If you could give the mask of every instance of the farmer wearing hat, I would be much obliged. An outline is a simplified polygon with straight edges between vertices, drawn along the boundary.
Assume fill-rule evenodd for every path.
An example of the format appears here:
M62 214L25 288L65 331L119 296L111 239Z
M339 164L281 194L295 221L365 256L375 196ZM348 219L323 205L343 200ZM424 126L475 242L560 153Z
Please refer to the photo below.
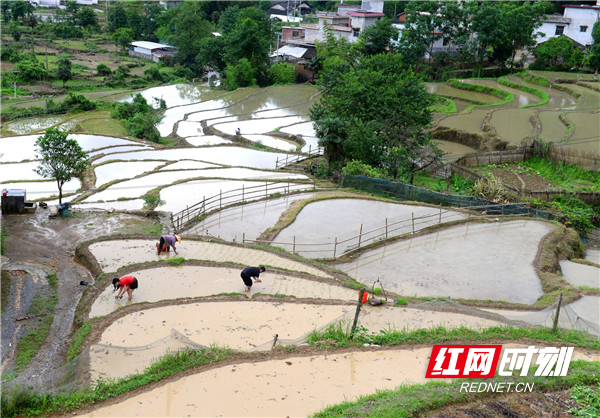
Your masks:
M160 239L159 243L157 246L157 255L160 255L161 251L164 247L166 247L166 251L169 251L171 246L172 247L176 255L178 253L176 249L176 242L181 242L181 237L178 235L163 235Z

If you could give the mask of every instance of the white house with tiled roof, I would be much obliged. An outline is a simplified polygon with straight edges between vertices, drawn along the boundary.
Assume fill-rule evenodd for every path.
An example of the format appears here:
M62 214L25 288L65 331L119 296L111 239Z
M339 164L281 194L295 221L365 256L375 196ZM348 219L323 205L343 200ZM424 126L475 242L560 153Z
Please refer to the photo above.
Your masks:
M544 34L537 37L537 44L542 43L553 37L566 36L582 46L588 47L592 45L593 41L591 34L592 29L595 23L599 20L600 12L600 0L594 5L564 5L564 10L563 15L557 14L548 15L546 19L537 31Z

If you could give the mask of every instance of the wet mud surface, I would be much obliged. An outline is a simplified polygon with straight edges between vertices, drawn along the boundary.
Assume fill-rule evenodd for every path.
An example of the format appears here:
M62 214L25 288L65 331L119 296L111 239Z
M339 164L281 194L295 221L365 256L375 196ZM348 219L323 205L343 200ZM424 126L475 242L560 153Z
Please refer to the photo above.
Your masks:
M49 338L27 368L21 371L12 383L26 382L48 373L63 363L65 359L76 306L85 287L79 284L83 280L93 284L94 279L84 267L75 262L73 258L75 245L82 240L123 230L129 223L142 222L133 215L117 215L109 216L105 213L81 212L75 211L70 218L48 218L48 210L38 209L37 213L30 215L2 215L1 220L9 235L9 244L2 263L2 269L9 272L13 277L12 283L15 296L2 318L2 372L6 373L14 370L14 354L15 344L24 332L35 329L29 325L38 319L29 312L33 300L48 296L48 274L56 274L56 290L57 302Z

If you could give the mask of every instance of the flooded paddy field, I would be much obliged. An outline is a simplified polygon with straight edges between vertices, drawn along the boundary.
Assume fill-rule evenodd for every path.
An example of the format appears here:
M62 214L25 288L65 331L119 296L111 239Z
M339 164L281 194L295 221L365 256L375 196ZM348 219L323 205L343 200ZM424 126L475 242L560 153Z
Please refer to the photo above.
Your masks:
M465 154L473 153L478 151L476 149L471 147L453 142L441 140L435 140L436 145L443 151L445 159L461 156Z
M569 132L567 127L559 118L557 112L553 111L541 111L538 113L538 117L541 123L542 129L540 136L545 139L552 142L559 142L567 138Z
M512 144L517 145L522 145L525 139L533 136L534 132L534 128L531 122L531 118L536 114L536 111L532 109L498 109L493 114L490 123L494 128L499 137Z
M574 286L585 286L593 288L600 288L600 267L577 263L567 260L562 260L560 263L562 274L566 281ZM600 311L600 305L598 307Z
M0 164L0 182L4 182L21 180L40 180L45 179L34 171L38 166L38 162L25 162L23 163L12 163Z
M257 240L260 234L268 228L274 226L279 218L290 206L293 202L315 196L312 193L304 194L290 195L279 198L250 203L235 207L224 209L214 214L208 216L198 223L185 231L189 235L195 234L198 235L212 235L230 241L241 242L243 235L246 239Z
M90 369L93 376L116 379L143 370L156 358L168 351L177 351L186 347L197 347L215 344L245 351L268 350L272 347L273 337L277 333L279 344L291 344L303 341L310 332L340 323L344 327L351 326L354 309L352 305L319 305L292 303L239 301L215 303L196 303L145 309L115 321L104 331L98 342L90 348ZM360 324L374 334L382 330L408 330L432 328L443 326L450 328L464 326L473 329L494 326L502 326L502 322L479 318L455 313L437 312L407 308L380 308L365 306L365 311L360 319ZM132 354L128 361L114 361L115 357L126 358Z
M467 100L484 104L492 104L497 102L500 100L495 96L479 92L456 88L444 83L426 83L429 92L441 96Z
M188 148L158 149L157 150L121 153L108 156L102 157L94 161L95 164L116 160L134 161L147 160L161 160L178 161L183 158L191 160L196 160L218 164L258 168L274 169L276 161L285 158L285 154L281 153L267 152L234 146L216 146L218 147Z
M26 196L27 200L47 199L53 196L58 198L58 188L54 180L45 180L47 181L25 182L12 182L0 183L0 189L26 189ZM77 192L81 187L81 183L77 178L64 183L62 190L64 199L65 195Z
M412 217L429 217L417 220L415 227L422 228L439 223L440 208L408 205L403 204L362 199L328 199L310 203L301 210L292 224L282 230L274 239L275 245L284 247L289 251L292 247L282 243L292 243L295 236L295 241L303 246L295 248L298 254L315 258L330 257L331 246L321 247L320 243L332 243L337 236L338 241L358 235L362 227L363 235L376 228L385 227L386 219L389 224L397 223L387 231L389 237L400 235L412 231ZM443 223L464 218L462 214L452 211L443 211ZM345 243L338 248L339 253L345 251L347 247L356 245L357 240ZM318 253L321 248L327 253ZM379 230L378 235L385 231Z
M218 203L223 206L230 204L238 203L241 198L242 189L254 191L251 196L249 192L244 199L247 202L261 199L267 197L271 192L262 193L262 189L266 191L269 187L277 187L279 192L285 190L289 192L314 190L313 184L307 183L296 183L292 181L286 181L276 182L268 176L280 178L286 174L283 173L279 174L267 174L262 178L269 179L268 181L247 180L243 181L229 180L194 180L181 183L166 187L160 190L160 197L166 202L160 209L173 212L180 211L211 197L213 197L213 209L217 209L217 197L219 197Z
M429 296L474 299L502 300L530 304L535 302L542 293L541 283L532 265L541 238L553 229L552 224L538 221L511 221L489 224L469 224L453 227L426 235L408 239L360 254L355 260L337 265L337 267L362 283L371 283L380 278L386 289L408 296Z
M356 399L361 396L374 393L379 390L393 389L402 384L417 384L426 382L425 375L431 352L431 347L327 354L228 365L170 381L154 389L80 416L96 417L113 416L199 416L308 416L328 406ZM598 361L598 356L583 349L575 348L572 360ZM525 345L503 344L503 348L526 348ZM245 382L244 390L240 390L240 382Z
M105 164L95 167L94 170L96 177L96 185L97 187L107 183L125 178L132 178L147 172L153 171L158 167L165 165L165 162L161 161L137 161L135 162L118 162Z
M588 249L586 252L585 259L593 262L597 264L600 264L600 250Z
M120 268L131 264L162 260L177 257L183 257L188 260L202 260L220 262L231 262L246 266L260 264L274 267L284 270L303 272L319 277L331 278L329 274L315 267L262 250L222 244L218 243L187 240L183 234L183 241L177 245L179 254L169 253L157 256L156 251L156 244L159 240L135 240L129 239L104 241L92 244L88 248L105 272L115 272Z
M232 293L242 293L244 289L244 284L240 276L241 268L182 265L178 266L161 267L139 270L129 273L138 279L140 286L135 292L131 303L125 299L116 300L113 287L108 280L107 287L104 291L94 302L89 313L89 317L103 316L132 303L150 302L210 296ZM345 288L335 284L299 278L288 274L267 272L261 274L261 282L253 285L252 293L314 299L352 301L356 300L356 290Z
M491 87L492 88L509 92L514 95L514 100L504 105L506 107L520 107L528 105L532 105L540 102L541 99L536 95L503 85L498 83L497 79L466 79L462 81L468 84ZM498 99L497 101L502 101L502 99Z

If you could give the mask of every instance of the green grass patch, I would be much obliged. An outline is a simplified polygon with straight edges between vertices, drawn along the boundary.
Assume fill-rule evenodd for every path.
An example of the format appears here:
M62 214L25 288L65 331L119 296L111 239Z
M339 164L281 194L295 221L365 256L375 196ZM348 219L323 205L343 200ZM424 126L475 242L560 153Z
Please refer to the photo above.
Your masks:
M152 224L154 225L148 225L143 228L144 232L145 233L149 235L157 235L161 234L162 230L162 226L157 224Z
M409 417L418 416L437 409L461 403L465 403L493 397L494 393L487 392L473 393L460 391L460 387L463 382L473 383L473 379L456 379L449 383L435 381L417 385L403 385L393 390L379 391L375 394L364 396L353 402L345 402L328 408L315 414L314 417ZM513 387L519 383L534 383L533 390L537 392L546 392L563 390L575 386L583 389L574 392L586 407L580 411L592 412L590 416L597 416L594 409L597 404L597 393L593 389L589 390L588 386L598 384L600 372L600 363L595 362L575 361L570 364L568 375L550 378L525 376L497 377L493 379L484 379L488 382L502 382L513 383Z
M91 331L91 322L87 321L78 329L72 339L69 349L67 353L67 361L73 360L80 352L81 347L83 343Z
M571 331L560 333L555 333L547 329L527 329L508 326L500 327L493 327L480 330L475 330L464 327L454 328L437 327L437 328L413 330L413 331L389 329L381 330L379 334L369 335L364 328L351 336L350 330L343 327L342 323L332 325L321 331L313 331L307 338L308 344L315 344L320 341L336 341L335 346L341 347L352 346L361 346L365 343L384 345L439 343L447 341L480 341L492 339L517 340L526 338L575 344L581 347L596 349L600 349L600 340L592 339L579 331ZM321 343L318 347L324 347Z
M569 413L575 416L596 417L600 416L600 385L596 384L596 387L591 387L579 385L576 386L571 389L571 399L575 401L578 406L569 410Z
M42 317L38 318L36 323L33 324L34 330L24 335L17 346L17 352L16 361L17 371L23 370L24 368L28 366L31 361L46 340L49 333L54 318L53 315L45 315Z
M431 112L442 113L457 113L457 108L456 103L451 99L446 97L440 96L435 96L435 102L430 108Z
M5 270L0 270L0 310L3 315L5 310L9 303L9 298L12 280L11 281L11 276L9 272Z
M168 260L167 259L167 263L171 264L172 265L179 265L185 261L185 258L183 257L175 257L177 258L172 258Z
M561 163L557 164L555 161L539 158L532 158L524 162L518 164L529 168L542 177L546 178L566 191L581 191L600 192L600 171L589 170L585 170L575 165Z
M404 298L397 298L395 302L395 305L406 305L408 304L408 300Z
M480 105L473 105L466 108L463 112L467 112L473 108L479 107L496 106L504 105L504 104L512 102L514 100L514 96L512 93L502 90L493 88L488 86L476 85L465 83L460 81L456 79L451 79L446 82L451 86L460 89L472 91L477 91L486 94L492 95L498 97L502 99L502 101L490 104Z
M544 91L525 85L514 83L506 79L506 75L498 78L498 83L503 85L523 91L529 93L536 95L540 98L540 102L533 104L521 106L521 108L529 108L543 105L549 102L549 95Z

